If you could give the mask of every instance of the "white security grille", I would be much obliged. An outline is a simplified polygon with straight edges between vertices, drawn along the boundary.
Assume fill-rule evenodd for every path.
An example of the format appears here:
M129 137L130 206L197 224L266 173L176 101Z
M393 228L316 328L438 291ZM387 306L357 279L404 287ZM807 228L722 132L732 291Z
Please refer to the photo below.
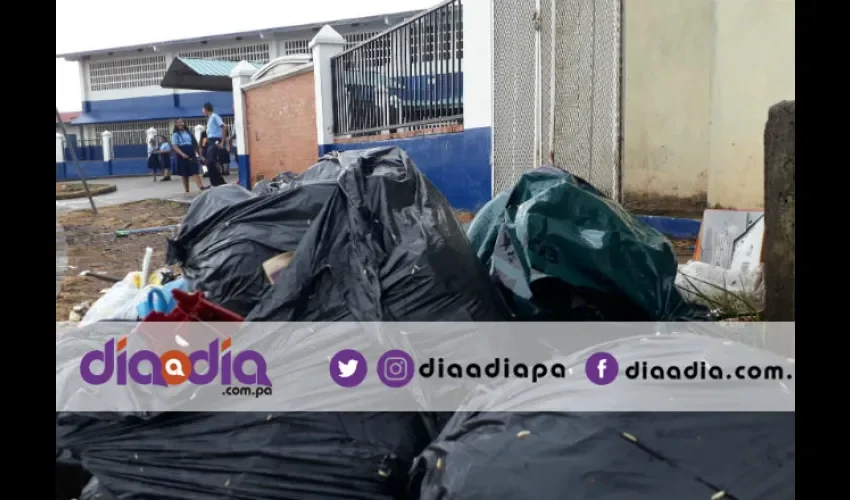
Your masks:
M309 46L310 39L301 39L297 40L284 40L284 55L305 54L310 53Z
M164 56L149 56L124 59L97 61L89 62L89 83L91 91L98 91L118 89L125 89L159 85L166 72L166 62Z
M201 125L206 127L208 119L206 118L190 118L188 119L184 119L184 123L185 123L188 129L194 132L194 126ZM222 116L222 120L231 132L233 131L234 121L234 116Z
M156 129L158 134L168 137L171 132L169 121L148 121L144 122L133 122L100 124L95 126L96 137L100 138L101 133L107 130L112 133L112 141L113 145L142 145L146 144L146 131L152 127Z
M266 43L259 44L202 49L180 52L178 57L185 58L223 60L238 62L243 60L260 63L268 63L270 55L268 43Z
M621 61L620 0L540 0L540 16L535 18L533 3L516 0L494 0L495 35L494 74L496 95L494 133L494 191L499 192L512 186L525 171L550 162L588 181L605 194L616 199L620 196L620 65ZM535 24L540 30L539 72L535 70ZM511 57L524 59L520 76ZM518 17L515 24L508 16L512 14ZM535 140L535 119L539 120ZM510 100L511 93L517 94L517 99ZM513 141L510 145L499 143L506 140ZM512 137L519 130L520 138Z

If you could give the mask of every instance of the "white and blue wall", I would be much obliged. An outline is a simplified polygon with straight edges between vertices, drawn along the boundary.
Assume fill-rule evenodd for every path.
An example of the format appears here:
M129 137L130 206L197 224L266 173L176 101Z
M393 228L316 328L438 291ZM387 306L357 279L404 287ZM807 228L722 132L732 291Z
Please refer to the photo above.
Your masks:
M462 79L463 119L462 131L446 133L426 131L412 137L385 139L378 135L365 142L335 141L333 124L332 91L330 80L330 59L342 51L339 39L334 39L335 33L328 25L317 35L312 44L316 91L317 129L320 156L329 152L389 146L396 146L404 149L428 178L446 197L453 207L464 210L476 211L492 198L492 127L493 123L492 60L492 0L463 0L463 33L464 53Z

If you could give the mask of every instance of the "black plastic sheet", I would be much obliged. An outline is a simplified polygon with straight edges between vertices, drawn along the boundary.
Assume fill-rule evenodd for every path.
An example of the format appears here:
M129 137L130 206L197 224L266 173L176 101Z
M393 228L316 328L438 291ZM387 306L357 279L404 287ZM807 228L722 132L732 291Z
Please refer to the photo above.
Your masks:
M573 321L670 321L695 318L696 311L686 304L675 285L677 261L671 245L664 236L632 215L616 202L609 199L587 182L553 166L544 166L526 173L513 188L490 201L476 216L468 230L469 239L505 297L518 320Z
M166 413L147 418L93 414L61 415L56 425L73 429L57 437L57 446L79 456L81 464L97 478L98 487L123 500L217 500L223 498L251 500L319 500L323 499L388 500L403 499L407 485L407 473L415 456L431 439L426 415L415 413Z
M341 168L336 180L337 188L328 199L324 209L301 239L292 262L273 289L247 317L249 321L502 321L508 316L503 302L490 283L485 270L477 258L445 198L416 167L406 153L398 148L376 148L368 150L338 153L337 161Z
M711 498L790 500L794 498L795 474L795 414L791 412L716 412L707 408L733 409L742 400L757 400L767 408L780 408L795 397L793 380L751 381L678 380L667 386L649 379L643 389L616 381L604 387L589 384L582 369L589 352L610 352L624 367L639 358L654 366L688 366L699 352L706 352L707 362L715 367L720 359L733 366L746 359L744 366L788 366L788 361L775 354L719 338L673 334L656 337L623 339L555 360L571 368L569 378L531 385L515 379L472 398L471 406L497 411L455 413L436 440L418 457L410 489L423 500L592 500L673 500ZM547 405L574 408L576 412L530 412L536 401L545 401ZM638 400L658 402L658 412L629 412ZM621 411L598 413L586 411L601 399L608 401L603 407ZM677 406L670 401L681 397ZM682 407L697 411L681 412Z

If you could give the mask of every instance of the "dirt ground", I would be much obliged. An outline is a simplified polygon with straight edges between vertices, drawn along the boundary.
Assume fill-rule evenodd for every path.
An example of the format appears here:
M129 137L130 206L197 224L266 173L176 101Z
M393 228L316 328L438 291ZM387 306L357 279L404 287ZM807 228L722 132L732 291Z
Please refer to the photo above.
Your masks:
M693 258L696 243L696 239L686 239L682 240L674 239L670 239L673 246L679 263L682 264Z
M166 239L167 233L135 235L116 237L114 231L124 229L134 229L179 224L190 205L162 200L147 200L138 202L99 208L97 217L87 210L70 212L59 216L58 221L64 228L68 244L68 260L69 268L65 275L56 304L56 321L67 321L69 314L75 305L85 301L94 302L100 295L100 291L111 287L110 283L95 278L79 276L80 272L87 270L104 273L116 277L123 277L130 271L140 270L145 248L150 247L154 249L152 269L165 266Z

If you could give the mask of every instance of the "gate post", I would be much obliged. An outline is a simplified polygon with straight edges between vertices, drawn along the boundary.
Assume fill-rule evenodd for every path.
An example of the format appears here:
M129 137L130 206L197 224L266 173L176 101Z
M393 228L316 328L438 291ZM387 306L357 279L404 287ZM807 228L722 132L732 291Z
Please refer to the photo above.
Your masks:
M770 108L764 135L765 229L764 244L765 321L795 321L795 165L795 101L785 101L775 105Z

